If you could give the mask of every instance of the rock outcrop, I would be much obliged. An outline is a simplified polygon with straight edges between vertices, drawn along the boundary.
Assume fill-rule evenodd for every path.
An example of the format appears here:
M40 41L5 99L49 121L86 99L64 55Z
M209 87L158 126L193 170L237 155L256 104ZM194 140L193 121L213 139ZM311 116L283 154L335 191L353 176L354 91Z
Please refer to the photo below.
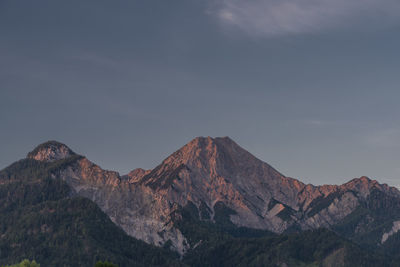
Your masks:
M394 221L393 224L392 228L389 232L385 233L382 235L381 244L382 244L391 236L397 233L400 229L400 221Z

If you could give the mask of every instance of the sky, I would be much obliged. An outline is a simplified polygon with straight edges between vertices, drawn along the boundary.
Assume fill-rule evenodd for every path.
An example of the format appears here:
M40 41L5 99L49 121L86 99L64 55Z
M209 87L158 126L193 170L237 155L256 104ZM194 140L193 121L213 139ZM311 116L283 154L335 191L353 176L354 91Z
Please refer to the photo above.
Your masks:
M229 136L244 148L285 175L313 184L339 184L364 175L390 185L400 186L400 2L396 0L175 0L118 1L0 0L0 169L23 157L37 145L48 140L58 140L101 166L124 174L137 167L152 169L167 156L197 136Z

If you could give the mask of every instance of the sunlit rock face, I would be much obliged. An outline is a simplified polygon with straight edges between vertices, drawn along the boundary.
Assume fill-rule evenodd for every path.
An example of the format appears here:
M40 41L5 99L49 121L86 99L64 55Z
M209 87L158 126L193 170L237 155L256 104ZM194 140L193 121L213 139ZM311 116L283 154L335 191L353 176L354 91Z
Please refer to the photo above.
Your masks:
M354 179L342 185L332 185L314 186L283 175L266 163L258 159L227 137L217 138L199 136L166 158L163 162L152 170L135 169L127 175L121 176L116 172L104 170L84 157L80 158L59 171L54 172L53 177L64 179L73 189L74 193L92 200L118 225L128 234L152 244L162 246L170 239L173 248L183 255L190 247L187 239L176 226L173 219L180 208L192 203L198 208L200 218L214 222L216 203L222 203L236 213L229 216L233 224L244 227L269 230L279 234L289 229L312 229L322 227L333 227L365 204L369 200L371 192L378 192L391 198L400 199L400 192L396 189L364 177ZM62 159L74 154L66 145L52 143L40 146L28 155L30 158L47 161ZM359 229L367 229L360 223Z
M81 196L86 197L97 203L102 210L109 216L111 220L122 228L127 234L151 244L161 246L170 239L173 246L172 248L182 254L189 248L185 238L181 233L171 222L171 213L179 206L169 202L156 192L147 186L131 183L138 179L135 175L141 176L140 171L122 177L116 172L103 170L98 166L85 158L83 158L59 172L54 174L54 178L62 178L72 187L75 193Z
M40 161L50 162L67 158L75 154L72 150L65 145L61 143L54 141L49 141L47 142L42 144L37 147L31 152L26 156L29 158L34 159Z
M220 138L204 138L200 137L193 140L174 153L153 170L141 179L138 184L147 186L168 201L184 206L190 201L199 207L202 203L206 204L210 213L208 217L212 219L214 215L214 206L216 202L221 202L238 213L231 217L232 222L239 226L272 230L276 232L282 232L290 223L284 221L277 217L266 216L271 198L298 210L296 197L299 191L303 188L304 184L294 179L286 178L270 166L259 160L239 146L228 137Z
M398 190L378 183L365 177L358 178L342 185L327 185L319 186L307 185L293 178L285 177L268 164L259 160L227 137L221 138L200 137L195 139L174 153L148 174L144 175L137 183L151 188L169 202L184 206L190 201L199 208L202 203L207 204L211 219L214 215L214 204L221 201L228 207L234 210L237 214L231 216L231 221L238 226L269 230L280 234L290 227L295 226L305 229L324 227L330 227L351 213L368 197L370 190L375 189L394 195L400 196Z
M127 174L128 175L126 175L122 177L126 179L130 182L128 183L134 183L138 182L141 178L151 172L151 170L145 170L141 168L137 168Z

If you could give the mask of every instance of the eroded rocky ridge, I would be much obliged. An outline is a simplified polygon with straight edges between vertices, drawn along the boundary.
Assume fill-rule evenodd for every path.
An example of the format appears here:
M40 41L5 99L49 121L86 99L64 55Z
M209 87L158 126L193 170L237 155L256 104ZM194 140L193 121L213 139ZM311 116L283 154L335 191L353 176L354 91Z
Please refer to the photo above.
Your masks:
M368 202L372 192L379 192L390 198L400 199L400 192L396 189L365 177L354 179L342 185L332 185L314 186L283 175L266 163L256 158L227 137L220 138L200 137L193 140L171 155L153 170L136 169L122 177L116 172L104 170L84 157L53 173L54 179L63 179L72 187L75 193L93 200L107 215L129 235L159 246L170 240L174 249L183 254L191 245L175 225L172 216L181 207L185 207L190 201L198 208L200 218L213 222L216 203L222 203L236 213L229 216L235 225L244 227L269 230L279 234L290 229L301 230L323 227L331 228L338 224ZM47 161L60 160L75 154L69 148L62 144L52 142L43 144L28 155L32 159Z

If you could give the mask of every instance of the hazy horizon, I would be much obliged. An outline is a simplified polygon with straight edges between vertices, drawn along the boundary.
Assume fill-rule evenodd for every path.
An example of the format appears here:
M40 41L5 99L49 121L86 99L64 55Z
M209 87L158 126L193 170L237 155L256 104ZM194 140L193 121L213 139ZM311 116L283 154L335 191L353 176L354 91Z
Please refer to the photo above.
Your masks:
M173 152L197 136L229 136L242 147L283 174L311 184L339 184L363 175L394 186L400 186L400 128L399 124L400 44L400 3L391 0L339 1L284 0L280 2L267 0L141 1L15 1L0 1L0 136L0 170L24 156L37 145L48 140L60 141L102 167L124 174L135 168L151 169Z

